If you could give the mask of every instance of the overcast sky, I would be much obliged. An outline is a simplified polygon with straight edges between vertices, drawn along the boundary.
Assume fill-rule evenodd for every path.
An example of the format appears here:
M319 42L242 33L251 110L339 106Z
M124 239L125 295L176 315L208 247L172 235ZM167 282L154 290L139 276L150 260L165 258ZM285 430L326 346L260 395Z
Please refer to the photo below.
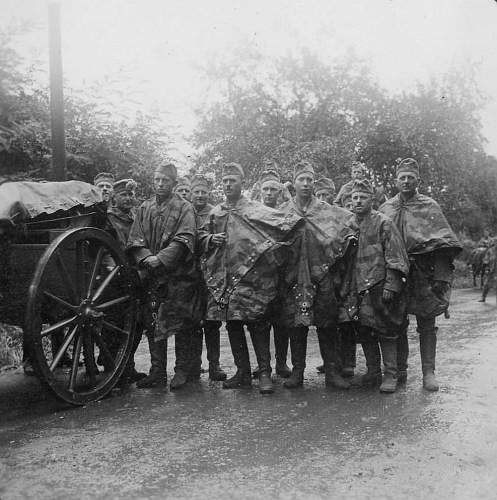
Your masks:
M483 113L484 135L488 138L487 153L497 155L497 2L492 0L197 0L61 0L63 61L65 78L71 86L83 88L93 81L123 73L130 78L136 91L134 98L146 107L155 102L171 113L171 120L179 124L183 133L189 133L194 124L191 108L200 102L203 88L194 68L213 52L221 54L243 39L249 40L265 54L282 55L307 47L317 52L327 61L352 48L362 57L369 61L378 80L383 86L392 91L412 88L416 81L425 81L432 75L440 75L454 67L463 67L469 60L479 64L477 79L481 90L490 98ZM14 19L28 19L38 22L42 28L20 42L20 49L29 57L37 55L46 60L47 46L47 2L43 0L0 0L2 14L0 24L7 25Z

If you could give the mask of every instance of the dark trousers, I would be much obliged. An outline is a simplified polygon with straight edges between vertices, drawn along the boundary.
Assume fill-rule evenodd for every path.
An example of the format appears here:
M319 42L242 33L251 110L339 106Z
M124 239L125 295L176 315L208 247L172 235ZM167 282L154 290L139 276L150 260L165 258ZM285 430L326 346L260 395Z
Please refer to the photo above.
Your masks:
M422 362L427 366L433 365L434 370L434 353L433 352L436 346L436 339L437 329L435 325L436 321L436 318L423 318L416 315L417 331L419 334L420 347ZM399 371L406 371L408 367L408 362L409 348L407 332L409 324L408 318L406 318L400 329L400 332L397 338L397 366ZM427 356L423 356L424 351L426 354L429 350L430 353L428 357L433 357L433 360L425 359L423 362L423 357L427 358ZM423 349L426 345L434 347Z

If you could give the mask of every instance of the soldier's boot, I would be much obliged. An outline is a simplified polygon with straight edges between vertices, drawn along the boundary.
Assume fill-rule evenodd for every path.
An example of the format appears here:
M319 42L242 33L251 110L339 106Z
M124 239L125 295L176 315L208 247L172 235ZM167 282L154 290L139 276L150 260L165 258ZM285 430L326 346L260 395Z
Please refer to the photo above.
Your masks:
M170 384L170 390L178 390L184 387L189 380L189 375L193 365L195 344L194 339L198 330L192 328L188 328L179 332L175 336L175 374Z
M477 301L482 302L486 302L486 298L488 294L488 290L489 291L486 284L485 284L482 290L482 295L480 299Z
M348 378L353 377L356 365L356 342L354 329L352 325L347 324L341 326L339 330L341 341L340 345L341 353L342 365L341 376Z
M341 363L339 351L339 343L338 331L334 328L317 328L318 339L322 355L324 360L325 374L325 385L328 387L332 387L340 389L350 389L350 383L341 376Z
M405 384L407 381L407 370L408 366L409 346L407 333L408 327L408 323L404 323L401 327L400 332L397 338L397 381L398 385Z
M151 366L149 375L143 378L137 382L137 387L142 388L148 388L166 385L167 383L167 340L156 341L152 338L148 338L151 361Z
M381 352L383 360L384 370L383 379L380 388L380 392L385 393L392 393L396 391L397 385L397 347L396 340L392 339L380 339Z
M202 355L203 337L203 332L201 327L195 329L191 340L190 359L190 366L187 378L189 382L190 381L196 381L200 380L201 372Z
M283 384L285 388L291 389L301 387L303 384L304 376L304 372L306 364L307 343L308 327L299 327L290 329L289 333L292 368L292 372L289 378L287 378Z
M423 379L423 387L429 391L439 391L439 385L434 374L435 368L436 349L437 339L436 334L438 329L433 327L432 331L425 331L421 333L419 337Z
M275 349L276 366L275 368L276 374L283 378L287 378L291 376L291 371L287 364L288 347L289 343L289 338L288 334L286 330L280 326L273 326L274 343Z
M375 340L361 343L366 362L367 370L366 374L355 377L352 381L352 385L363 387L377 387L382 383L381 360L380 349L377 341Z
M252 383L249 354L244 330L242 321L228 321L226 325L231 349L236 367L237 367L237 373L223 382L223 388L228 389L251 387Z
M270 357L270 351L269 347L270 343L270 330L265 323L251 323L248 326L254 349L258 363L259 371L259 392L262 394L269 394L274 392L271 376Z
M118 384L122 386L128 384L132 383L137 382L146 377L147 377L147 373L138 372L136 369L134 358L137 350L141 341L142 335L140 328L140 333L135 335L133 342L132 350L130 354L129 360Z
M218 322L213 322L207 321L204 327L206 348L207 352L207 357L209 364L209 379L215 381L224 381L227 377L226 373L222 370L219 363L220 357L220 334Z

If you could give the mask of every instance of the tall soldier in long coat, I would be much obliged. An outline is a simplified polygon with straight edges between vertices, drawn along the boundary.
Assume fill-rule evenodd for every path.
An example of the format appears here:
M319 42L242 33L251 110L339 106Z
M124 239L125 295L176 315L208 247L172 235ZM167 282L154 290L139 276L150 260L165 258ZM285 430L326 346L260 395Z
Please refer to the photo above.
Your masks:
M352 213L341 208L316 199L313 193L315 175L313 167L309 162L302 162L295 166L294 177L295 197L282 205L280 210L292 217L302 217L304 223L297 226L283 274L285 279L281 284L281 308L280 325L289 329L291 353L293 368L291 377L283 384L287 389L302 386L306 357L308 326L316 325L321 352L324 362L327 385L345 389L350 386L340 375L339 337L337 332L338 310L338 297L337 292L341 278L342 260L355 233Z
M372 209L374 198L374 190L367 180L355 180L351 190L352 207L359 229L358 242L351 267L351 272L348 280L341 285L345 299L342 304L342 318L346 324L352 324L362 345L368 370L359 380L361 385L380 385L380 392L395 392L397 385L397 352L396 339L399 328L404 319L407 305L403 291L409 269L409 261L401 235L392 220L383 214ZM382 378L380 348L385 370Z
M195 376L200 373L201 367L202 345L202 339L205 338L205 342L207 354L207 359L209 363L209 379L216 381L222 381L226 379L227 375L220 367L220 333L221 321L209 321L205 318L199 332L200 336L200 343L196 357L195 365L193 368ZM209 214L214 207L209 202L209 198L212 188L212 182L203 175L198 174L193 177L191 184L191 199L195 212L197 228L199 229L204 226L208 226L209 222ZM202 292L203 298L203 306L205 310L208 292L207 288L202 280L203 288ZM200 248L197 248L197 260L199 266Z
M248 327L259 366L259 389L261 393L273 393L270 371L269 332L267 317L268 307L277 295L278 271L278 251L280 243L300 218L292 214L285 215L256 201L247 199L242 193L244 174L242 167L234 162L224 166L222 180L226 201L216 206L211 212L209 224L203 227L199 234L203 249L202 270L209 291L206 320L225 321L237 373L222 384L225 389L251 386L251 372L249 354L243 325Z
M172 390L181 388L187 381L193 361L192 349L200 320L199 293L199 275L194 256L196 231L195 216L192 205L173 192L177 177L176 167L172 164L158 166L154 173L154 183L155 195L140 206L130 232L128 243L129 251L140 268L146 270L155 284L157 297L160 304L157 316L154 342L151 343L151 371L148 377L137 383L141 387L149 387L166 383L167 349L167 337L175 335L175 351L176 357L175 374L170 385Z
M408 313L415 314L419 336L424 388L431 391L439 390L439 386L434 373L435 368L437 333L436 317L448 310L453 275L453 259L462 249L460 244L444 216L439 205L433 199L418 192L419 176L419 166L415 159L408 158L401 161L396 170L398 194L380 206L380 211L392 219L399 229L404 241L411 263L407 286L408 298ZM398 366L400 383L405 382L407 377L408 341L407 333L408 319L406 314L398 339Z

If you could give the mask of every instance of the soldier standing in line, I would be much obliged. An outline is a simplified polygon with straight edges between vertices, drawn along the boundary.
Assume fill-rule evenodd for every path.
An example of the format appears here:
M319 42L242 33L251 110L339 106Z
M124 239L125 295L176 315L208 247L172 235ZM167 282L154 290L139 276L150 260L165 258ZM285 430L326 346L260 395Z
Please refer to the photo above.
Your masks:
M315 195L318 200L321 200L333 205L336 194L336 190L335 185L332 179L325 177L321 177L316 180L314 190Z
M301 162L295 166L294 177L295 197L282 205L279 209L290 216L303 218L303 222L296 227L283 275L285 279L280 284L281 314L279 322L285 327L289 328L291 353L293 367L292 374L283 385L288 388L302 387L306 358L308 328L312 325L316 326L321 353L325 364L326 385L346 389L350 386L340 375L341 364L337 329L338 311L338 299L337 292L341 278L343 259L353 238L355 224L351 213L341 208L316 199L313 193L314 185L314 167L308 162Z
M108 206L111 200L113 192L113 185L115 181L115 176L111 173L103 172L96 175L94 179L94 185L101 191L103 200Z
M445 218L439 205L433 199L418 192L419 178L419 167L416 160L409 158L401 161L396 170L398 194L383 204L379 209L396 224L403 238L411 264L407 285L408 303L407 313L416 315L423 375L423 387L430 391L438 391L439 385L434 374L435 368L437 333L436 317L448 310L453 272L453 259L463 249ZM407 376L408 343L407 330L409 322L406 313L404 322L397 340L398 379L399 383L405 383Z
M276 374L284 378L288 378L291 374L291 371L287 364L287 359L289 340L287 331L275 322L278 316L277 310L278 306L278 298L271 305L271 310L269 314L270 323L269 328L273 327L273 336L275 351L276 366L275 367ZM280 177L276 170L266 170L261 175L259 180L263 204L274 209L279 205L282 193L284 188L280 181ZM254 372L254 376L258 377L258 368Z
M483 258L483 263L486 269L486 273L484 285L482 289L482 295L478 302L485 302L488 294L491 288L496 286L497 280L497 242L495 239L487 238L487 249Z
M199 233L203 254L201 261L205 281L209 291L206 316L208 320L225 321L234 360L237 370L236 374L223 383L224 388L250 387L252 382L250 362L244 327L246 325L251 337L259 368L259 391L264 394L273 392L271 377L268 322L266 317L269 305L276 298L278 279L278 254L279 243L300 219L291 215L286 217L279 212L243 196L244 171L239 164L230 163L223 166L222 181L226 200L211 211L209 223Z
M220 333L221 321L208 321L205 318L199 332L200 336L200 342L197 347L196 360L192 375L196 377L200 375L201 368L202 348L202 339L204 337L207 354L207 359L209 363L209 378L214 381L224 381L227 377L226 373L220 368ZM212 182L206 177L197 173L193 178L191 184L191 199L195 212L197 228L209 225L209 214L214 207L209 203L209 199L212 188ZM203 282L204 288L202 292L206 304L208 291ZM199 255L196 256L200 266Z
M179 389L186 384L193 364L193 346L200 321L201 308L199 301L199 275L194 256L196 235L195 215L192 205L173 192L177 179L177 171L175 166L170 163L156 167L153 178L155 195L140 205L130 232L127 248L139 268L146 271L155 285L155 291L159 304L153 340L149 343L151 358L151 370L148 376L137 383L138 387L153 387L167 383L167 338L175 334L175 351L176 357L175 374L170 385L171 390Z
M348 281L345 285L344 298L341 309L341 317L356 331L366 359L368 372L359 378L359 385L372 386L380 385L380 392L395 392L397 385L397 352L396 339L398 330L404 319L407 305L403 291L409 269L409 261L401 235L392 220L383 214L372 209L375 191L367 180L356 180L351 191L351 198L356 221L359 227L358 243L351 268L352 272ZM385 369L382 381L381 356Z
M192 188L190 178L186 176L185 176L178 179L178 182L175 188L174 192L178 194L180 197L187 201L191 201L191 194Z
M366 178L367 170L366 165L362 163L357 161L353 161L351 168L351 180L342 186L339 192L334 201L336 205L346 208L347 204L350 203L351 190L355 180L363 180Z

